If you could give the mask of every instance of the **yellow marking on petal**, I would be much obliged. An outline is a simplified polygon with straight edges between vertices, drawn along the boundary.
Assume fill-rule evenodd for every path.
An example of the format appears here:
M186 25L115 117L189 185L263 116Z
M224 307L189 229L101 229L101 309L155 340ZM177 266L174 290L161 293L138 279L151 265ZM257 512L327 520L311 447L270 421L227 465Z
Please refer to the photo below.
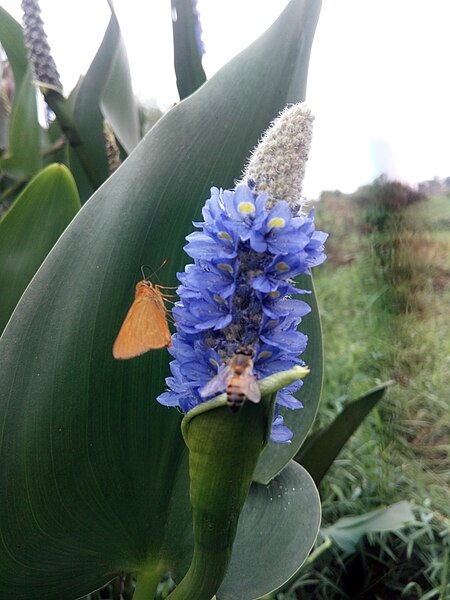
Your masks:
M220 263L219 265L218 263L218 268L222 270L226 271L230 273L233 273L233 269L232 266L226 263Z
M215 359L211 358L210 357L209 361L212 366L216 368L219 368L219 364Z
M225 301L224 299L217 294L214 294L214 298L217 302L224 303Z
M284 262L281 262L276 265L276 269L284 272L289 271L289 265Z
M267 294L272 298L277 298L281 295L279 291L277 290L270 292Z
M250 213L255 211L255 206L253 203L249 202L242 202L238 204L238 210L242 213Z
M274 217L269 221L268 226L271 228L280 227L284 227L286 222L285 223L285 219L281 217Z
M271 327L277 324L278 322L278 320L272 319L270 320L266 323L266 327L267 326Z
M265 350L267 351L262 351L262 352L258 354L258 358L269 358L273 353L269 351Z
M218 237L225 240L232 241L232 239L230 235L226 232L219 232L218 235Z

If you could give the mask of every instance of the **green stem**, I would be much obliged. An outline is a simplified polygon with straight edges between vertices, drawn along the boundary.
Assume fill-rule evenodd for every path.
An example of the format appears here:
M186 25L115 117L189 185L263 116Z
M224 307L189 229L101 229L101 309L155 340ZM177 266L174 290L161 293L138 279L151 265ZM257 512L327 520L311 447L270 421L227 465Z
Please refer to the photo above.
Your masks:
M169 596L167 600L211 600L219 587L225 575L229 563L231 552L231 548L216 552L212 555L210 551L204 552L195 547L191 565L187 573L181 582Z
M189 570L177 587L169 596L169 600L211 600L222 582L228 567L240 513L249 490L255 466L266 439L268 406L265 398L259 405L246 402L237 415L229 410L225 401L217 399L195 408L183 424L183 434L189 449L190 497L193 510L194 552Z
M62 149L67 143L67 139L64 137L54 143L51 147L44 152L43 153L43 157L48 157Z
M316 548L310 554L305 562L305 565L312 565L320 556L322 554L330 548L332 547L333 543L331 539L328 536L321 545Z
M276 392L309 372L307 368L295 367L266 378L259 382L262 398L259 404L246 401L238 413L232 413L226 405L226 396L222 395L196 407L185 416L182 423L182 434L189 451L190 497L193 513L194 551L190 568L175 590L169 595L168 600L211 600L222 582L228 568L240 514L249 491L254 470L260 454L268 440L272 422Z
M154 600L157 588L163 574L164 574L164 570L156 568L148 571L141 571L136 574L136 587L133 596L133 600Z
M93 164L91 156L88 151L85 143L78 132L74 118L66 99L58 92L52 89L45 88L43 91L47 103L55 115L60 126L70 145L76 153L86 173L94 188L98 188L103 182L99 177Z
M9 187L1 194L0 195L0 202L4 201L4 200L17 191L24 185L24 181L17 181Z

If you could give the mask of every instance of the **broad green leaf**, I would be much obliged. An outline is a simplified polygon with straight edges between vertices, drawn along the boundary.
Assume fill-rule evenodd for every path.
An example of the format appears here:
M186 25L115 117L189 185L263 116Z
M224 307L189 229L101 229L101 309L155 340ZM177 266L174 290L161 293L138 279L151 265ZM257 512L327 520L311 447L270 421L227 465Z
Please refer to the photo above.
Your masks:
M72 147L67 147L67 164L75 179L80 197L81 204L84 204L91 196L95 190L91 180L88 178L77 154Z
M74 181L69 171L63 165L53 164L42 171L29 183L0 222L0 289L2 290L0 308L0 331L2 331L27 285L63 231L79 209L80 205Z
M82 141L89 166L89 178L96 189L109 177L108 163L107 159L103 126L104 117L100 109L100 103L105 84L108 78L111 62L113 58L113 49L118 41L119 29L116 18L112 15L104 37L98 51L85 76L82 80L75 99L74 118L76 129Z
M80 197L81 204L84 204L88 200L95 190L95 189L84 168L77 153L71 145L67 143L66 150L66 158L65 162L72 174L75 180ZM81 76L76 85L70 93L67 99L67 106L69 111L73 114L74 109L77 96L83 80Z
M369 413L383 397L386 390L394 382L388 381L371 390L356 400L348 404L336 418L325 428L314 434L311 439L306 441L305 445L296 456L296 460L305 467L318 485L322 480L343 447Z
M180 99L184 99L198 89L206 80L206 76L202 64L202 55L199 48L201 27L198 14L194 14L195 4L192 0L172 0L173 41L174 45L174 63L178 90Z
M224 581L217 594L218 600L226 600L255 599L280 587L294 574L306 559L315 541L320 526L321 510L320 499L313 481L307 472L291 461L268 485L253 484L239 523L237 536L229 569Z
M295 396L302 402L304 409L284 412L285 424L295 433L291 443L285 444L270 442L262 454L253 479L260 483L267 483L296 455L308 432L317 413L322 385L323 371L322 339L320 322L317 303L314 294L314 289L311 277L302 276L297 279L299 288L312 291L311 295L302 295L298 297L307 302L311 307L311 313L304 317L300 325L300 330L308 336L308 346L302 357L311 370L310 374L303 379L303 386Z
M212 186L231 187L262 132L285 105L304 98L309 52L321 2L308 0L292 0L275 24L251 46L222 69L196 93L172 109L153 128L116 173L86 203L59 240L26 290L0 341L0 378L2 389L0 409L0 505L6 509L0 513L0 588L7 597L26 598L32 589L34 600L69 600L95 589L120 572L170 569L191 525L190 512L183 496L183 481L186 477L179 412L158 405L154 398L163 390L169 357L162 349L129 361L114 361L110 350L132 299L141 264L157 267L167 258L167 265L158 273L162 284L175 285L175 274L188 261L181 248ZM166 523L178 505L176 535L163 555L167 539Z
M320 497L311 476L302 468L292 461L267 485L253 483L241 515L229 570L217 594L217 600L239 600L244 598L251 600L279 588L299 569L308 556L318 534L321 517ZM172 574L177 581L188 568L192 543L192 535L190 527L182 514L190 509L182 502L188 495L189 480L185 477L178 477L176 493L172 495L173 503L170 508L170 513L166 530L166 539L170 540L168 548L174 558ZM181 473L187 473L185 469L180 469ZM181 540L180 544L176 546L176 540ZM185 529L180 536L180 528Z
M90 179L98 187L109 175L103 128L103 122L105 117L109 120L121 143L129 153L139 141L139 132L138 113L131 88L131 82L126 55L117 18L113 12L100 47L88 71L82 81L76 95L74 113L76 128L85 146L85 151L90 159L91 165Z
M103 115L107 119L120 143L129 155L140 140L140 134L138 108L132 88L128 59L122 36L118 30L108 77L104 86L100 101L100 105ZM114 13L112 19L116 19Z
M340 519L331 526L321 529L321 536L332 538L341 549L348 553L354 552L358 542L363 535L370 533L378 532L395 531L414 521L414 516L410 504L404 500L384 508L378 509L365 514L354 517L345 517Z
M22 29L19 23L4 9L0 5L0 42L6 53L10 62L14 74L16 89L21 85L29 66L29 62Z

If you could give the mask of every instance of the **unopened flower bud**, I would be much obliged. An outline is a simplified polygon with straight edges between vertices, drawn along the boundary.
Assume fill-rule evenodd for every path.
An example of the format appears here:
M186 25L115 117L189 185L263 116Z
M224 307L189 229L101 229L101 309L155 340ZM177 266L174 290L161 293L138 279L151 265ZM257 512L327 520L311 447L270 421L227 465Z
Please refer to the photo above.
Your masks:
M312 126L314 118L310 110L305 103L299 103L286 108L271 124L262 137L251 156L242 178L243 182L254 182L257 193L268 192L267 209L272 208L278 201L283 200L287 201L293 209L297 207L301 199L302 185L312 137Z

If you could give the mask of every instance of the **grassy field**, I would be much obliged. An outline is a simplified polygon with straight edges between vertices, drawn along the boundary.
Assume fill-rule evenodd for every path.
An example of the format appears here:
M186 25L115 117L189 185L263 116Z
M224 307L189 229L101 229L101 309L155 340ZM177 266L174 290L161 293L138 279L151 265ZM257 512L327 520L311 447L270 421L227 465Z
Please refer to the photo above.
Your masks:
M324 521L330 524L342 516L360 514L400 500L409 500L416 508L417 525L397 534L380 534L362 542L356 555L344 558L336 551L326 552L283 598L369 598L450 599L449 568L450 480L450 197L426 199L394 209L358 202L355 197L338 194L324 194L316 209L317 227L330 232L327 263L315 271L315 283L322 317L325 355L325 381L319 424L325 425L340 411L343 405L382 381L393 379L397 382L347 445L322 484Z

